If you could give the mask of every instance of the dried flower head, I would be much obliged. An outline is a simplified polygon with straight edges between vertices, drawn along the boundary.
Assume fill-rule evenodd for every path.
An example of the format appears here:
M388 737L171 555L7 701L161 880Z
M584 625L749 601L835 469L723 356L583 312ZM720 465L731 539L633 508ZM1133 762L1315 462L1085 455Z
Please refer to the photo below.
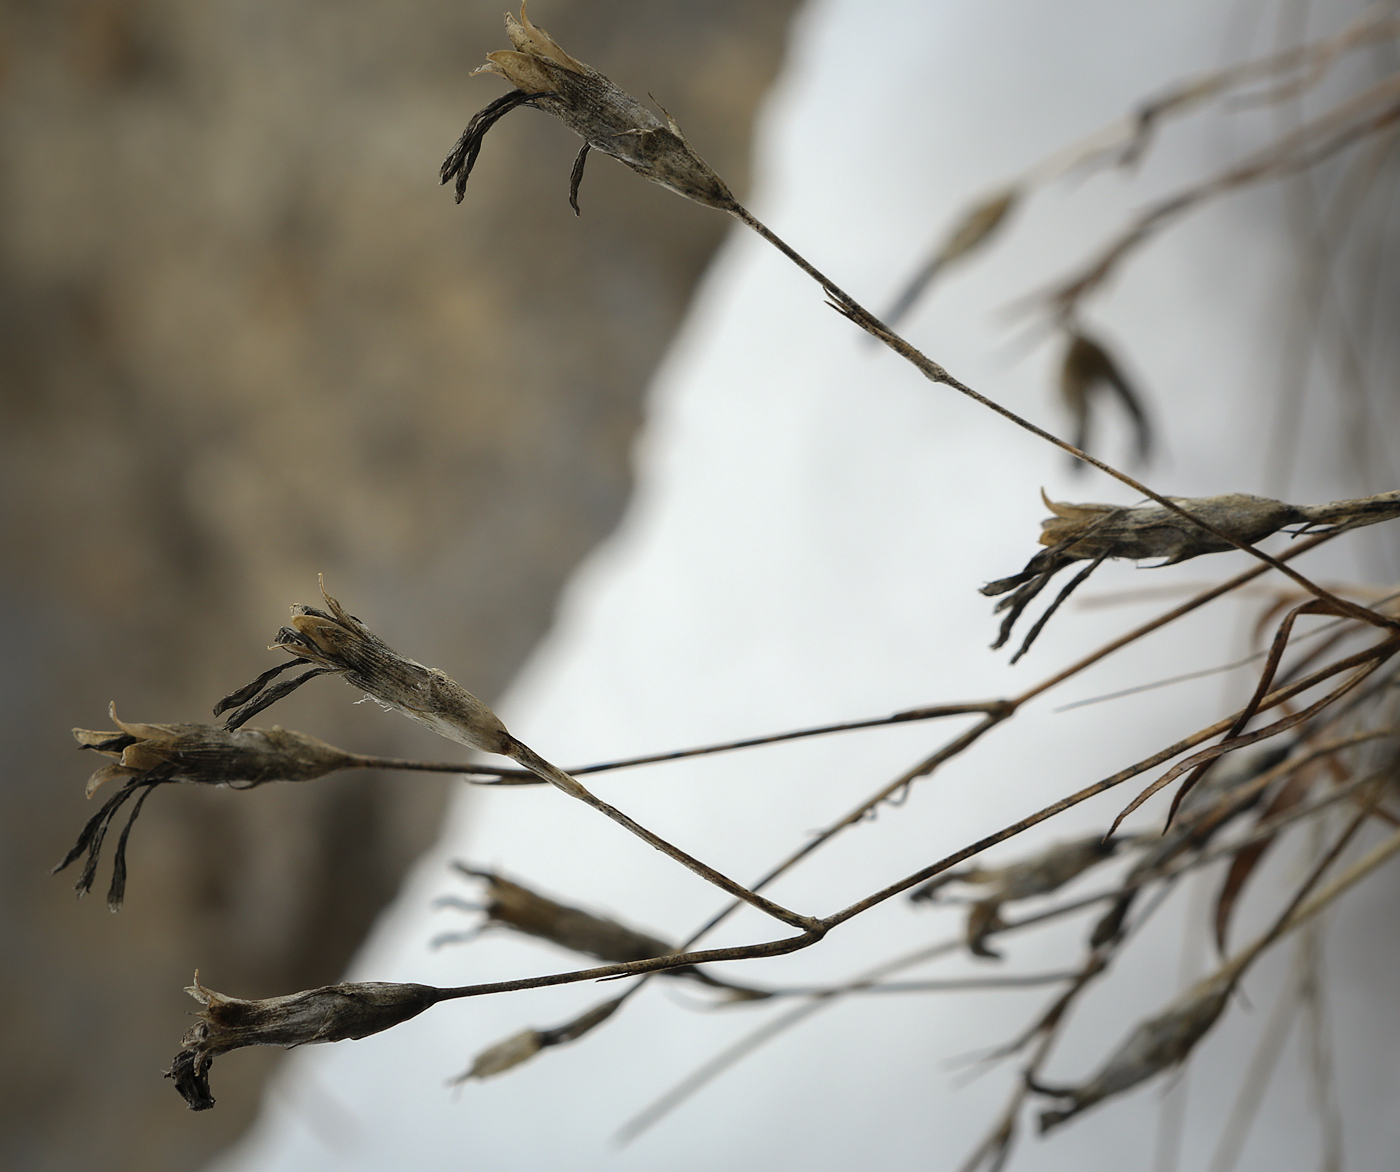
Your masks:
M1229 965L1187 989L1160 1014L1139 1024L1095 1076L1081 1086L1069 1088L1034 1087L1037 1092L1069 1101L1065 1108L1043 1112L1040 1117L1041 1132L1047 1131L1103 1100L1124 1092L1155 1075L1184 1061L1221 1015L1238 978L1238 969Z
M344 983L268 999L246 1000L227 997L201 985L196 971L194 984L185 990L204 1006L197 1021L181 1039L182 1048L166 1073L192 1110L207 1110L216 1104L209 1087L209 1070L216 1056L239 1048L256 1045L292 1047L305 1044L359 1039L386 1030L418 1015L442 999L445 991L425 985L381 982Z
M1006 613L993 649L1004 645L1021 613L1058 572L1077 561L1090 562L1060 593L1030 631L1012 661L1024 654L1062 602L1106 559L1161 559L1157 566L1172 565L1201 555L1231 551L1237 546L1161 505L1127 507L1096 503L1053 502L1042 491L1042 500L1053 515L1043 521L1039 543L1047 547L1033 556L1018 574L986 584L980 592L988 596L1004 596L994 610ZM1251 545L1294 524L1304 530L1340 532L1400 517L1400 490L1371 497L1304 507L1241 493L1202 498L1171 498L1174 503L1214 529Z
M573 797L590 797L579 783L512 736L492 710L439 669L429 668L396 652L326 592L323 577L319 582L327 610L294 604L291 625L280 629L271 648L286 651L295 658L273 668L221 700L213 709L216 715L232 709L225 727L234 728L317 675L340 674L350 685L444 737L471 748L507 756ZM290 666L312 663L310 670L285 682L270 682Z
M72 729L79 745L115 759L92 774L85 789L89 798L105 782L124 778L125 784L89 819L73 848L53 871L62 871L85 852L87 857L75 888L81 896L91 889L105 834L122 806L133 797L137 799L118 841L107 905L115 912L123 903L126 878L126 848L132 826L150 792L158 785L170 783L214 785L246 788L274 781L307 781L355 764L358 759L315 738L284 729L229 729L199 724L149 724L124 722L117 717L114 702L108 710L119 731Z
M669 113L664 123L639 101L597 71L569 55L544 31L531 23L522 4L519 21L507 13L504 23L514 49L492 52L476 73L490 72L503 77L516 87L475 115L440 169L441 182L456 179L456 200L460 203L486 133L507 112L519 106L530 106L556 116L584 140L571 177L570 202L577 213L577 192L588 150L596 149L617 159L645 177L699 203L731 212L739 206L719 176L693 151Z
M677 950L672 944L603 916L557 902L492 871L473 868L459 861L452 865L464 875L485 880L487 885L484 909L490 923L552 942L568 950L609 962L623 963L667 955ZM768 996L766 992L733 985L709 976L692 965L665 971L660 975L686 977L728 992L731 998L749 1000ZM457 938L448 936L438 938L444 941Z

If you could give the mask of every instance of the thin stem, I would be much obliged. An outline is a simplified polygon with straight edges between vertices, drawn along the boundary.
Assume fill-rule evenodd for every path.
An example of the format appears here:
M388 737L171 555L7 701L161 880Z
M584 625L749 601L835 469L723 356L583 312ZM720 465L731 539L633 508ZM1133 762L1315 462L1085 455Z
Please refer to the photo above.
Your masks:
M594 795L568 774L549 763L520 741L513 739L510 751L513 758L547 780L559 790L603 814L648 844L734 897L787 924L808 931L821 931L816 920L792 911L750 890L682 850L640 824L620 810Z
M729 213L786 256L821 285L836 307L854 323L912 364L931 381L949 386L1025 430L1127 485L1142 495L1186 519L1199 528L1263 561L1283 573L1308 592L1331 603L1352 617L1372 625L1400 629L1400 623L1338 597L1251 544L1196 517L1171 499L1156 492L1129 475L1063 440L961 382L885 325L745 209L737 205Z
M914 708L883 717L843 722L713 744L689 749L650 754L584 766L567 771L574 777L650 764L696 757L830 734L962 715L998 712L1008 703L1005 699ZM534 785L547 784L530 771L435 763L396 763L389 759L365 758L365 762L378 762L382 768L424 769L445 772L469 773L473 776L500 777L500 782L483 781L475 784Z
M1092 784L976 842L824 919L821 923L829 929L910 888L919 884L983 851L1166 761L1186 750L1228 729L1236 717L1232 715L1103 780ZM1274 707L1352 663L1347 662L1322 670L1270 694L1259 706L1260 712ZM1277 732L1299 723L1331 698L1325 697L1317 705L1276 723ZM1343 687L1349 689L1356 681L1349 681Z

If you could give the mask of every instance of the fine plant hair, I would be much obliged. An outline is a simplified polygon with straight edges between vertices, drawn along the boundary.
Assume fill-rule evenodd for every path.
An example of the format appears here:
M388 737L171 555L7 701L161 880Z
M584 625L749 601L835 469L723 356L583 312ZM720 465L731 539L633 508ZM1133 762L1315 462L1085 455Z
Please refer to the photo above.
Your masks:
M244 1046L344 1041L391 1029L442 1002L570 983L632 979L578 1016L546 1028L527 1027L474 1056L453 1081L493 1078L606 1025L656 976L684 979L731 1012L783 1003L784 1008L622 1124L621 1138L635 1137L758 1047L846 998L1049 986L1045 1007L982 1061L1014 1058L1019 1063L1006 1106L961 1168L1000 1169L1028 1125L1048 1133L1140 1084L1182 1067L1224 1016L1251 966L1286 940L1302 940L1305 961L1282 995L1290 1004L1317 997L1314 928L1340 898L1400 853L1395 787L1400 759L1400 602L1392 589L1320 583L1298 564L1343 533L1400 518L1400 491L1304 506L1238 492L1201 499L1170 495L1086 451L1101 397L1113 394L1133 419L1140 463L1153 453L1154 415L1123 358L1086 320L1087 307L1147 239L1166 233L1190 211L1235 192L1393 147L1400 118L1400 76L1374 78L1317 116L1134 217L1072 275L1020 303L1065 343L1058 384L1076 441L1053 435L956 377L894 330L947 273L989 249L1033 193L1060 176L1140 161L1161 124L1233 98L1278 104L1315 87L1350 54L1400 39L1394 6L1380 6L1318 41L1184 81L974 202L944 233L880 319L745 209L676 125L564 50L524 14L505 19L512 48L491 53L482 69L513 87L472 117L439 173L467 206L487 134L520 107L555 116L583 140L563 194L576 211L589 154L608 154L650 181L741 222L813 279L834 311L942 390L959 394L1130 488L1145 503L1050 502L1035 553L1020 571L980 587L1003 616L992 649L1003 648L1038 595L1063 570L1074 574L1026 630L1012 660L1021 659L1072 593L1108 559L1168 564L1240 549L1252 560L1243 571L1198 591L1009 696L945 701L896 713L561 769L513 736L491 709L450 677L391 648L324 588L320 605L297 605L269 649L285 658L213 706L223 724L136 724L73 732L81 747L109 758L87 785L117 784L56 870L81 860L79 895L93 886L109 826L130 805L113 857L108 903L116 911L126 894L128 840L145 801L160 785L195 784L246 790L276 781L312 783L355 768L450 772L472 786L549 786L588 806L726 894L729 902L687 934L655 935L612 916L535 890L528 877L459 862L465 893L439 902L480 920L437 937L438 946L465 944L485 929L524 934L599 964L458 988L362 981L244 1001L195 983L188 989L201 1008L167 1074L192 1110L211 1108L213 1060ZM980 839L835 909L785 908L762 893L838 837L870 828L876 814L1086 669L1212 603L1266 585L1252 691L1244 705ZM975 717L955 736L931 739L920 759L745 884L662 838L592 793L579 779L593 774L849 731ZM1165 1005L1141 1005L1137 1025L1076 1083L1051 1082L1044 1068L1073 1015L1183 878L1220 864L1208 926L1220 954L1213 970ZM511 764L371 758L280 727L256 729L246 723L297 689L331 674L456 744L507 759ZM819 948L840 950L843 924L902 896L919 909L959 908L960 931L851 966L848 978L815 988L732 980L723 965ZM1073 968L961 979L907 974L961 952L1000 962L999 939L1052 921L1083 942ZM1273 902L1267 927L1238 943L1235 912L1269 852L1307 829L1316 845L1301 880L1260 894ZM1124 790L1122 813L1092 834L1018 851L1017 836L1110 789ZM1239 1111L1222 1138L1216 1166L1229 1167L1278 1051L1273 1034L1243 1080ZM772 931L742 944L705 948L706 936L745 904L769 917ZM1171 794L1159 832L1119 834L1121 820L1164 789ZM1088 875L1096 885L1088 895L1062 892ZM1362 832L1376 825L1385 836L1361 849ZM1291 538L1272 553L1259 544L1279 533Z

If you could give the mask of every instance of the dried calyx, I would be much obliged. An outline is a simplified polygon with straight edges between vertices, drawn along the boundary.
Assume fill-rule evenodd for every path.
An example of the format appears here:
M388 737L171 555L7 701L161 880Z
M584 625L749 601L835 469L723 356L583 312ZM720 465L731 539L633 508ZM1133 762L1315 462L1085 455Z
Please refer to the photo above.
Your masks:
M1128 507L1096 503L1053 502L1042 491L1042 499L1053 515L1042 522L1041 545L1048 547L1033 556L1018 574L988 583L980 592L989 596L1004 596L994 609L1005 615L993 650L1005 645L1021 613L1058 572L1077 561L1090 563L1071 580L1032 627L1012 661L1022 657L1059 606L1105 559L1161 559L1158 566L1175 564L1201 555L1231 551L1237 548L1179 514L1159 505ZM1171 498L1178 506L1215 529L1250 545L1294 525L1293 535L1308 531L1340 532L1400 517L1400 490L1371 497L1304 507L1241 493L1203 498Z
M442 999L445 991L425 985L378 982L336 984L289 995L259 1000L245 1000L227 997L201 985L196 971L194 984L186 991L203 1005L196 1022L181 1039L182 1048L166 1073L192 1110L207 1110L216 1104L209 1086L209 1071L215 1056L237 1049L257 1045L292 1047L305 1044L358 1039L386 1030L418 1015Z
M440 170L441 182L456 181L456 199L460 203L486 133L502 117L517 106L530 106L557 117L584 140L571 177L570 202L577 213L577 191L590 148L614 157L643 176L701 204L730 212L739 207L723 181L692 149L669 114L664 122L638 100L600 73L569 55L544 31L531 23L522 4L519 21L507 13L504 24L514 49L489 53L487 63L474 72L498 74L516 87L474 115Z
M157 785L173 783L228 786L242 789L274 781L307 781L356 764L358 759L313 737L276 727L266 730L246 728L228 729L203 724L151 724L124 722L117 717L114 704L108 709L118 731L72 729L79 746L115 759L90 775L86 792L89 797L106 782L120 780L125 782L88 821L71 851L53 870L60 872L86 853L86 859L75 888L80 896L90 891L108 827L129 799L136 799L115 850L108 906L115 912L123 902L127 872L126 849L130 831L148 795Z

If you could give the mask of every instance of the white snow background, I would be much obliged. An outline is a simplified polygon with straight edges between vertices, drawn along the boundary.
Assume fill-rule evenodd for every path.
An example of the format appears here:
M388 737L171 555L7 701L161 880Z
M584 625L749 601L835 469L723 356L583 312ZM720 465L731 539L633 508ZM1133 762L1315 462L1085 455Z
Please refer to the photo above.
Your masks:
M554 630L498 709L516 736L564 766L1018 691L1171 602L1065 609L1019 666L988 650L997 623L979 585L1015 571L1037 547L1042 485L1055 499L1131 501L1126 489L1094 473L1071 477L1066 457L875 348L824 304L819 288L764 243L737 227L714 265L652 390L628 517L569 585ZM954 1169L997 1115L1014 1067L999 1068L966 1086L947 1060L1010 1038L1051 995L1048 989L850 998L768 1045L623 1150L609 1137L655 1096L780 1008L751 1006L704 1013L696 986L658 980L603 1028L489 1082L445 1087L479 1050L527 1026L552 1027L621 989L587 984L448 1003L370 1040L298 1050L272 1085L254 1133L214 1165L220 1172L409 1169ZM760 123L753 211L835 280L878 312L936 234L972 199L1180 76L1263 46L1240 11L1210 1L1024 0L816 0L796 20L788 62ZM1341 452L1334 407L1309 406L1313 456L1288 486L1266 485L1259 416L1278 384L1278 320L1295 259L1268 200L1241 199L1199 215L1142 252L1090 311L1151 398L1167 454L1145 473L1153 486L1182 496L1276 488L1303 502L1362 492ZM1057 714L1054 705L1229 661L1246 650L1242 604L1228 601L1135 645L1034 704L874 820L851 829L770 890L784 905L824 915L1214 719L1248 689L1242 671ZM585 807L543 788L460 792L443 832L361 952L347 978L469 984L561 971L594 963L501 931L434 952L429 940L472 919L431 905L438 895L476 895L446 864L467 858L562 899L679 940L725 903L722 895ZM1057 347L1015 350L1002 308L1082 260L1132 208L1205 172L1268 124L1257 118L1168 127L1140 172L1061 182L1033 199L995 248L947 278L906 323L908 337L966 382L1062 434L1069 425L1050 391ZM964 720L874 730L589 778L594 791L733 877L750 880L969 723ZM1395 1101L1400 1045L1387 991L1397 958L1393 934L1373 931L1395 882L1384 878L1348 903L1328 979L1353 1168L1384 1168L1400 1147ZM1198 930L1183 955L1182 915L1205 904L1182 893L1079 1012L1049 1069L1062 1082L1085 1078L1135 1020L1163 1005L1208 957ZM959 917L898 898L855 920L804 953L725 969L731 979L769 985L836 980L884 957L957 934ZM1283 967L1262 965L1174 1093L1187 1096L1182 1168L1204 1168ZM1014 1168L1152 1168L1163 1079L1039 1139L1023 1136ZM1320 1152L1307 1083L1293 1052L1242 1167L1312 1168ZM1006 938L1003 966L955 957L910 976L1042 970L1074 963L1084 929L1062 926ZM1083 593L1217 579L1247 564L1235 553L1164 571L1105 566ZM988 855L1003 860L1109 821L1141 783L1131 783ZM746 909L706 940L713 946L773 938L786 930ZM1396 570L1345 559L1367 543L1351 536L1309 566L1325 575ZM1098 446L1112 461L1126 461L1129 437L1113 417ZM1160 825L1160 797L1133 824ZM429 647L401 651L435 664Z

